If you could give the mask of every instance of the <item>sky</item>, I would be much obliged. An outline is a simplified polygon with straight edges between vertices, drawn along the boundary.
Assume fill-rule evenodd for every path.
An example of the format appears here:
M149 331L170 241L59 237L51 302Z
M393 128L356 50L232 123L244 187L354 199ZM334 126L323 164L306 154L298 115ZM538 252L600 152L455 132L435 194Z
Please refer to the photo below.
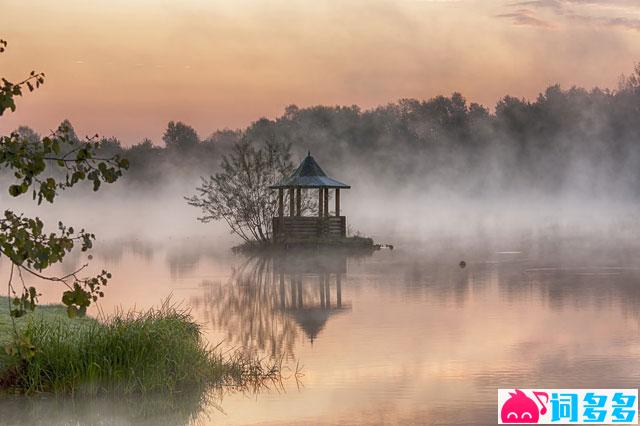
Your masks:
M640 57L640 0L629 0L262 0L0 0L0 38L10 42L7 51L0 56L0 76L17 82L33 69L47 73L44 87L18 101L18 110L0 118L0 135L26 124L44 135L66 118L71 120L79 135L115 136L128 146L149 138L159 145L168 120L180 120L192 125L203 139L219 128L241 128L262 117L275 118L289 105L358 105L366 109L408 97L424 99L459 91L469 100L491 107L504 95L534 98L549 85L616 88L621 74L630 72Z

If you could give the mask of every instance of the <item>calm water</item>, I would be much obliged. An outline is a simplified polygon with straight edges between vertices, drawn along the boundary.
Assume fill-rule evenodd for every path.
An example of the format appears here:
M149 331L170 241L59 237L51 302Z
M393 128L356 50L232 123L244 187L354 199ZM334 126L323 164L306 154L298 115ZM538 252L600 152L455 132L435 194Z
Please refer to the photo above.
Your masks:
M480 238L471 242L442 239L428 243L397 244L397 248L366 255L298 253L285 257L247 259L204 239L184 239L149 243L139 240L109 242L95 254L94 265L107 267L115 274L101 307L106 311L153 306L168 296L191 307L211 342L225 348L244 347L266 357L282 358L289 369L283 382L259 393L229 391L213 395L204 404L197 398L169 401L161 397L138 400L63 400L47 398L17 398L0 402L4 420L12 424L188 424L417 424L496 424L498 387L638 387L640 376L640 251L632 239L611 241L600 238L559 238L552 232L496 241ZM52 301L55 293L47 290L44 296ZM463 269L458 264L463 259L468 265Z

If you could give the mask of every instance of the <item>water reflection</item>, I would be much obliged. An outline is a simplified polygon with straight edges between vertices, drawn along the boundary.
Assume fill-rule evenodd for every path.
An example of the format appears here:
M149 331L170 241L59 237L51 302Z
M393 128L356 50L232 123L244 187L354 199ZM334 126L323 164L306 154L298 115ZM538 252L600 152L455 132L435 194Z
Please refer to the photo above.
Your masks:
M197 419L204 424L252 424L270 421L274 424L370 424L388 423L495 424L497 387L637 387L640 377L640 244L634 239L622 240L563 238L533 234L507 240L458 241L452 238L394 250L358 257L339 254L297 252L282 256L247 258L233 255L205 239L151 244L148 250L120 244L123 255L95 252L97 264L109 258L114 276L103 306L107 312L114 307L157 303L169 294L193 307L193 313L204 325L210 343L245 348L273 357L281 357L303 366L303 388L289 387L286 392L267 392L254 399L238 394L225 396L224 415L209 407ZM56 406L44 404L33 410L57 410ZM85 410L104 410L96 403L88 404ZM465 259L467 268L457 266Z
M348 253L299 252L286 254L272 254L248 258L232 272L228 282L206 280L202 281L203 295L190 298L190 302L211 325L213 329L224 330L227 342L235 346L268 354L274 357L282 356L293 359L296 339L302 334L312 343L322 331L327 322L334 316L351 310L351 302L343 300L342 290L347 271Z
M77 425L112 425L116 426L137 425L185 425L194 424L205 415L205 409L213 405L217 406L222 397L222 391L206 391L198 389L171 395L156 395L121 397L119 398L107 396L99 397L58 397L50 395L38 395L31 397L4 397L0 399L0 423L7 426L20 425L48 426Z
M342 302L342 285L343 277L347 271L347 255L345 254L304 253L293 256L278 256L273 259L274 273L278 276L279 284L280 311L292 317L311 342L318 336L331 316L350 310L350 304ZM332 292L333 292L336 300L332 302Z

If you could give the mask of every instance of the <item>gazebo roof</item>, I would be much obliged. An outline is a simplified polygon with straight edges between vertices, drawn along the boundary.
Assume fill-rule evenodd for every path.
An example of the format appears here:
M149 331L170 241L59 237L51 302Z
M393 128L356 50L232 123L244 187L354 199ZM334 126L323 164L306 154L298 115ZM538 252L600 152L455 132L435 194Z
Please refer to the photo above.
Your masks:
M302 309L290 310L289 312L307 336L312 343L324 327L331 316L344 312L351 307L333 308L307 307Z
M272 189L289 188L339 188L348 189L351 187L328 176L309 153L292 175L271 186Z

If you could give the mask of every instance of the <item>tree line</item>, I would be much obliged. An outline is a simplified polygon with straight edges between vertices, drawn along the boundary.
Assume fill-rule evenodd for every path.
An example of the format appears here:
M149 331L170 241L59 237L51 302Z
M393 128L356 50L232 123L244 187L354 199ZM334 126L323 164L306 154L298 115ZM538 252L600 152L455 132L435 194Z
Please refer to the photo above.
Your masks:
M640 66L628 77L622 77L617 90L550 86L533 101L505 95L493 109L468 101L459 93L425 100L407 99L364 110L357 106L318 106L303 108L288 105L282 115L274 119L261 118L243 129L221 129L202 139L188 123L169 122L160 145L147 139L127 148L114 138L102 140L102 155L119 155L128 158L132 167L124 180L130 184L155 185L180 176L211 175L220 169L222 157L240 142L264 146L268 143L290 145L294 163L310 150L323 166L345 179L368 180L375 184L403 184L427 188L441 186L471 194L499 193L534 189L544 193L553 193L567 189L591 193L637 193L640 185ZM20 133L31 138L39 138L31 129L21 127Z

